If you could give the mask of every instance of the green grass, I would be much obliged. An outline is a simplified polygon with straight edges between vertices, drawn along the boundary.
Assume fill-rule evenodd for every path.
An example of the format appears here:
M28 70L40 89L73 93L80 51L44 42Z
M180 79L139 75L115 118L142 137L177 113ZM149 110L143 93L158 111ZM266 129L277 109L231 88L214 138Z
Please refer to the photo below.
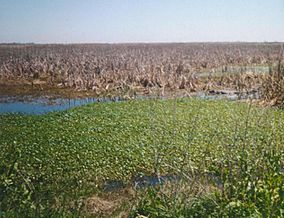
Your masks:
M156 190L143 196L133 211L134 215L140 214L163 217L165 213L172 217L185 216L230 216L235 213L241 216L255 215L260 216L284 216L284 169L284 110L260 108L243 103L224 101L208 101L192 99L180 99L178 100L138 100L125 102L92 104L72 109L66 112L52 113L42 116L0 115L0 212L4 216L35 216L39 215L49 216L68 213L76 214L81 199L100 191L100 185L106 180L121 180L127 183L136 175L169 174L185 175L200 181L209 174L213 174L220 180L222 187L201 195L191 196L190 200L175 193L175 197L181 200L174 206L180 210L174 210L171 204L173 198L172 193L165 196L162 190ZM218 187L214 182L209 185Z

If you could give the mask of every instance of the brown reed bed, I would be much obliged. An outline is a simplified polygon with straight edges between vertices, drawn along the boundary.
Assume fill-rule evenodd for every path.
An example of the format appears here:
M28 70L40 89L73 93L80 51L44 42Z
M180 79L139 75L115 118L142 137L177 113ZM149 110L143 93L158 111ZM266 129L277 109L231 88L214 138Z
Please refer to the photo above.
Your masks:
M280 59L277 66L272 67L271 65L269 74L265 76L262 83L261 92L262 98L267 105L272 106L277 106L283 108L284 106L284 66L282 60Z
M154 91L164 96L171 92L188 93L200 91L211 91L217 89L231 89L241 92L247 92L259 89L263 75L258 73L242 72L232 75L227 73L227 67L232 65L241 67L252 66L264 66L277 60L280 43L182 43L180 44L123 44L115 45L93 44L69 45L38 45L0 46L0 79L3 92L19 93L24 92L39 92L72 93L79 93L83 95L104 96L121 96L132 97L136 95L146 95ZM201 76L203 72L207 72L207 76ZM221 72L216 75L216 69Z

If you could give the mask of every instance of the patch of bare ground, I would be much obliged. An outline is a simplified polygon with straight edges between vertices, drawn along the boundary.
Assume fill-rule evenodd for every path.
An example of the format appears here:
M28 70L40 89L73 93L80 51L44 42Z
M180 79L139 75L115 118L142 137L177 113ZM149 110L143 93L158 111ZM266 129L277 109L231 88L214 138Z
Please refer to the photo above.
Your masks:
M131 203L134 199L135 197L135 193L133 189L129 188L125 188L125 189L115 192L99 194L100 195L95 195L86 199L85 200L83 209L84 213L92 217L128 217L129 214L131 209Z
M17 97L26 96L39 97L46 96L50 98L56 98L60 97L71 98L96 97L95 93L90 91L77 91L79 90L74 91L74 89L64 87L56 86L49 84L44 80L38 79L31 81L23 79L20 80L12 80L0 81L0 96L12 96Z

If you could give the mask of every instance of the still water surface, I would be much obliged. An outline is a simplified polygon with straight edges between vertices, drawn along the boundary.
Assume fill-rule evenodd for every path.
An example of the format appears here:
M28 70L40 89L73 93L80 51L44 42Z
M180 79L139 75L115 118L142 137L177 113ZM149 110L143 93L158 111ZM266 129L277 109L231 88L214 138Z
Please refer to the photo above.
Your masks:
M0 96L0 114L13 113L29 114L33 114L38 115L56 111L62 111L67 110L74 107L96 102L114 102L123 101L124 99L119 97L111 98L76 98L72 99L60 98L50 100L50 99L44 97L38 98L31 97L22 99L15 99L8 97ZM252 93L241 96L232 91L220 91L213 93L198 92L193 95L194 97L206 100L217 100L224 99L233 100L253 98L254 99L259 97L257 93ZM136 99L141 99L150 98L150 97L137 96ZM164 97L159 97L162 99L167 99Z
M16 99L14 100L7 97L1 97L0 106L0 114L8 113L12 113L35 114L44 114L49 112L58 111L62 111L78 106L83 105L94 102L102 102L119 101L123 99L117 98L112 99L104 98L100 99L94 98L79 98L71 99L59 98L51 100L47 98L32 98L27 101L19 100Z

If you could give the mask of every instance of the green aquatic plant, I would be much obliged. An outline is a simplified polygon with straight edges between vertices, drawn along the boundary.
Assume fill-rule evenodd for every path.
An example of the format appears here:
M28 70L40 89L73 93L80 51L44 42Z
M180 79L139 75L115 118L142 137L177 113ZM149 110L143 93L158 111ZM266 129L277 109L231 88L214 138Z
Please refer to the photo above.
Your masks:
M101 193L103 185L106 181L122 181L127 187L131 186L134 177L146 175L151 176L175 175L182 179L184 185L177 185L170 189L171 191L160 189L141 196L138 191L136 199L127 203L134 205L133 214L137 214L143 211L143 215L160 216L166 213L182 215L195 214L202 216L213 214L229 215L234 213L244 216L250 214L261 214L265 216L283 216L283 175L284 113L280 110L257 107L238 102L202 100L190 98L169 100L133 100L125 102L93 103L66 111L37 116L33 115L0 115L0 206L1 216L7 217L24 216L50 216L74 214L82 215L85 201L88 197ZM176 210L172 210L174 201Z

